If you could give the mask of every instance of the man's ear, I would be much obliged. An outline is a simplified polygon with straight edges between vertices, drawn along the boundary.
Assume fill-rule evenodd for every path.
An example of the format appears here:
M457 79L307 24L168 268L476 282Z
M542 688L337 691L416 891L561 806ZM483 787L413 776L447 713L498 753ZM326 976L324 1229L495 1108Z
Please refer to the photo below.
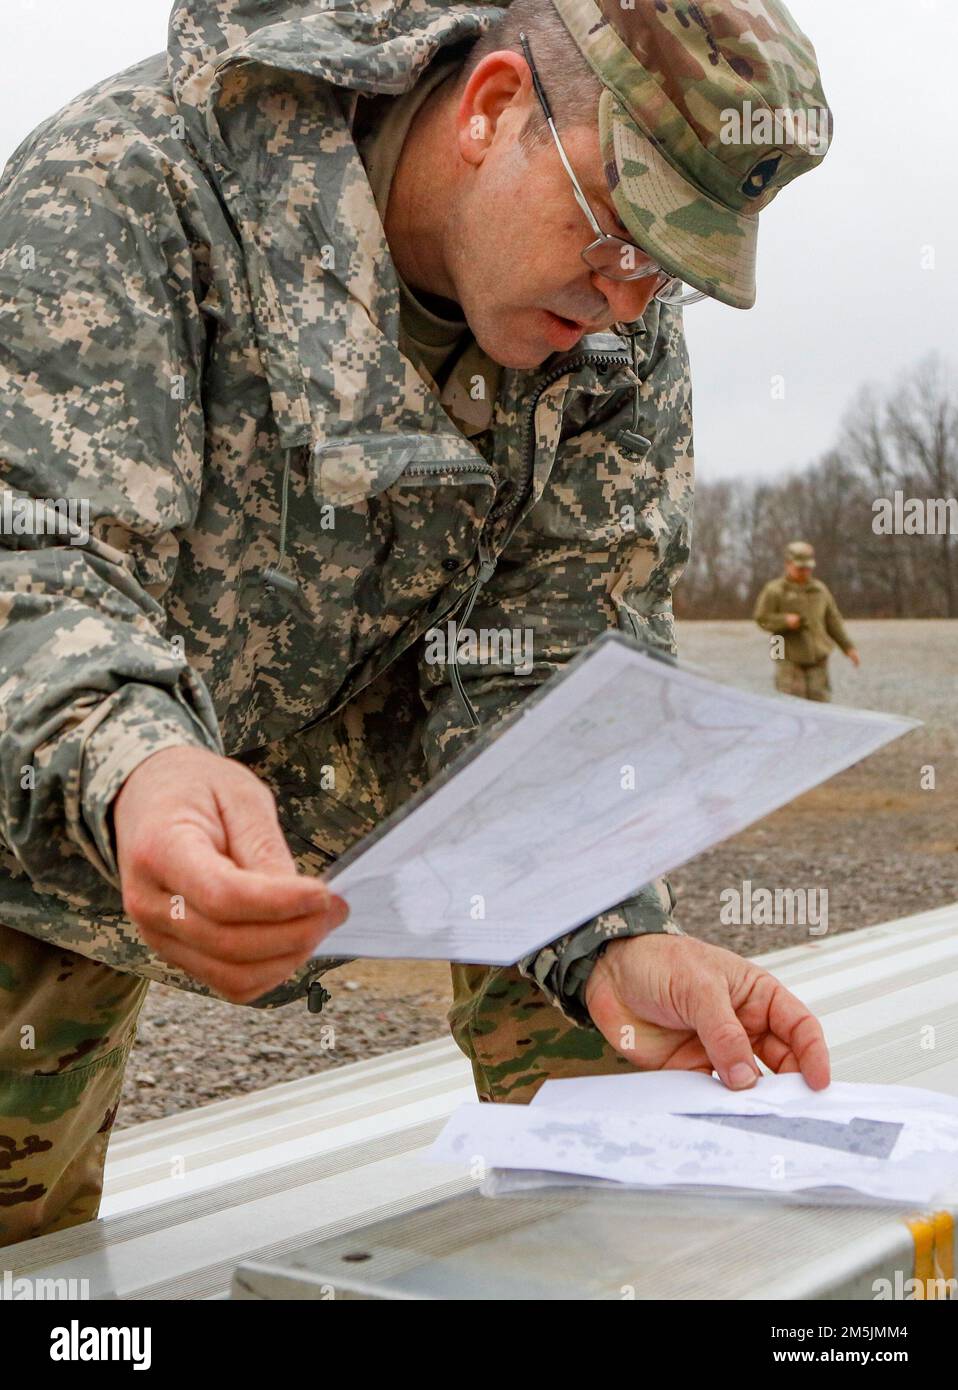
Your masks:
M496 136L514 128L515 136L523 127L535 96L528 68L522 56L507 50L486 55L472 72L460 97L456 117L459 148L464 161L479 166Z

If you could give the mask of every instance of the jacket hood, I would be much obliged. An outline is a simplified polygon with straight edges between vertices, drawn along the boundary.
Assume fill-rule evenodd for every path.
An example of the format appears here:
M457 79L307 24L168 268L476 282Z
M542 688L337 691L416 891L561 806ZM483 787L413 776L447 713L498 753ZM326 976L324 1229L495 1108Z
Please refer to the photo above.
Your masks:
M401 94L411 88L440 47L473 40L501 14L503 7L484 3L447 5L416 0L394 0L385 4L370 4L363 0L339 0L333 7L316 0L177 0L170 17L168 43L169 74L175 98L183 111L205 108L212 88L228 67L255 63L320 79L340 88L367 93Z
M439 50L473 42L502 12L502 7L395 0L382 6L362 0L338 0L338 7L325 7L316 0L179 0L170 16L168 74L189 143L228 206L241 240L260 352L282 447L312 449L314 489L327 501L344 474L358 496L388 487L413 456L475 460L475 451L453 426L414 368L398 353L399 286L370 186L350 133L356 93L399 94L411 88ZM368 459L368 477L355 478L355 457Z

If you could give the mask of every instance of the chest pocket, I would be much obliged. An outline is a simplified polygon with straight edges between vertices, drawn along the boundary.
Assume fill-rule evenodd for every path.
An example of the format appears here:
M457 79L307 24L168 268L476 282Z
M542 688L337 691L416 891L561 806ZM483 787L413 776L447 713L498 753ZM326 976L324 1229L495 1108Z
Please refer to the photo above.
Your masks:
M371 434L343 437L320 444L314 451L310 482L314 498L326 509L333 506L335 518L328 548L327 597L355 604L362 623L381 617L392 631L471 563L496 491L496 475L491 465L459 435L443 434ZM347 576L348 594L340 588L340 574Z
M408 617L433 599L473 562L483 527L496 495L496 473L485 460L477 457L466 462L455 460L414 460L386 491L361 503L369 533L373 537L379 559L376 575L383 602L391 612Z
M617 546L625 534L651 538L657 529L650 522L668 484L668 479L655 465L652 440L624 428L617 431L586 431L561 440L548 483L529 520L534 529L553 539L602 546Z
M462 439L462 448L438 436L371 435L336 441L299 460L288 479L283 570L289 583L270 592L260 589L257 653L260 681L279 716L279 705L316 715L372 661L377 666L402 647L407 624L423 618L474 559L485 520L497 492L494 469Z
M317 444L312 451L310 482L315 500L321 504L339 506L357 503L384 492L405 475L411 480L455 481L456 477L476 470L484 472L490 468L462 436L448 434L384 433L340 436Z

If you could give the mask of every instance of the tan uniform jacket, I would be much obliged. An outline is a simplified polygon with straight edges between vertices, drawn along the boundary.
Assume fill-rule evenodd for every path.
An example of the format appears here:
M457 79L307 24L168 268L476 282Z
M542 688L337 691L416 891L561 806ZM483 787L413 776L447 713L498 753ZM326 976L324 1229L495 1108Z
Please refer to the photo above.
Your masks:
M824 583L814 578L804 585L797 584L783 576L767 583L758 597L753 618L764 631L784 637L784 660L803 666L813 665L826 658L837 644L846 654L854 645L846 629L834 598ZM788 613L797 613L803 621L798 629L789 629L785 620Z

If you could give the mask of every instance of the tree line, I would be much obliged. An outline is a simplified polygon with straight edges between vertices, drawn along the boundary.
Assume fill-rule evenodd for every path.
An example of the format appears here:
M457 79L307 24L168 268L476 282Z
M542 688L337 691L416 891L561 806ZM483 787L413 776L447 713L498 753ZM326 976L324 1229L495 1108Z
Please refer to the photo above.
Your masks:
M958 617L958 390L945 361L935 354L926 359L889 394L864 387L846 415L836 445L814 465L769 482L734 479L697 483L691 559L674 595L676 613L688 618L737 619L751 616L754 601L764 582L782 572L784 545L799 538L814 545L819 571L847 616L865 618Z

